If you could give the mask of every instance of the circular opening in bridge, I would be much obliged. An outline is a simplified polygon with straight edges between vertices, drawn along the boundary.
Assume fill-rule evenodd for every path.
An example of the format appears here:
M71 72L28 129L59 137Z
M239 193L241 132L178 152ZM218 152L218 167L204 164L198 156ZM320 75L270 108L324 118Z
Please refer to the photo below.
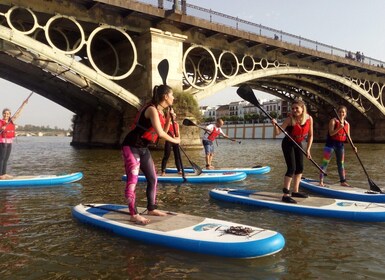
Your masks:
M129 35L125 32L117 28L104 26L105 27L99 27L92 32L89 38L89 41L87 45L87 54L92 65L96 70L108 78L113 80L124 79L132 73L137 63L137 52L134 43Z
M195 88L200 89L204 89L214 83L218 74L217 63L214 54L207 48L203 46L192 46L186 50L183 59L183 72L185 79L189 84ZM191 69L195 69L195 72L186 72Z
M381 92L381 90L380 85L376 82L374 82L372 86L372 95L375 99L379 99Z
M239 64L236 55L231 52L222 52L219 58L219 68L220 72L224 77L229 78L233 77L234 76L238 73L239 68Z
M30 9L26 8L17 7L15 6L10 9L6 14L7 23L11 29L22 33L27 35L32 33L35 31L38 26L37 19L35 15Z
M184 72L183 86L183 90L188 90L190 89L192 84L195 84L195 80L197 76L197 70L192 60L188 57L186 61L185 66L186 71L185 71ZM184 73L186 72L186 74Z
M248 73L253 71L255 66L255 62L253 57L248 55L245 55L242 60L242 66L244 70L244 71L248 72Z
M265 58L262 58L258 64L259 64L262 69L266 69L267 68L269 63L268 62Z
M371 89L371 85L369 81L365 80L364 85L364 87L365 91L369 92Z
M58 15L49 19L45 27L45 35L48 42L51 47L60 51L66 54L73 54L79 51L83 47L85 40L84 32L80 24L74 19L70 17Z

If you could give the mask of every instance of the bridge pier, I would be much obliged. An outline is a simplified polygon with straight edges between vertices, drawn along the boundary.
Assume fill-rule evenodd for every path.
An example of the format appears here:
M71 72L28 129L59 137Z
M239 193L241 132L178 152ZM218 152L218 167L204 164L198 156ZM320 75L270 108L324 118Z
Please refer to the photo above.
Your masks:
M186 38L186 36L163 31L159 29L150 28L149 31L138 37L135 42L138 52L139 61L136 71L121 83L121 86L129 89L142 100L142 105L151 100L153 87L162 83L157 67L159 62L166 58L169 62L169 70L167 77L167 84L171 86L175 92L182 92L183 70L183 42ZM138 108L125 104L123 111L112 110L108 110L101 108L91 112L90 111L77 114L74 120L74 126L73 137L71 145L81 147L119 147L130 128L137 112ZM182 128L182 143L187 147L200 147L200 138L198 129L186 128ZM180 120L189 112L177 112ZM158 146L163 148L162 141Z

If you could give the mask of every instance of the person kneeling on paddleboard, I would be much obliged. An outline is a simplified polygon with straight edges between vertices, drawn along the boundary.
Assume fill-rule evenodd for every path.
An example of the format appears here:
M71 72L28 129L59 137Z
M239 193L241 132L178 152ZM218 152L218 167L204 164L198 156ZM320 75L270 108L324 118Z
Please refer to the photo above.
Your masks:
M212 162L214 154L214 145L213 143L216 138L221 135L225 138L229 139L230 140L234 141L236 140L230 138L225 134L221 128L222 127L224 123L222 119L218 117L215 124L209 124L209 125L205 127L205 132L202 139L202 143L204 147L205 151L206 168L209 169L214 169L214 166L212 166Z
M284 184L282 202L295 203L297 202L290 197L290 186L293 179L293 191L291 194L292 197L307 197L307 195L299 192L299 186L304 167L303 158L303 154L300 148L302 148L302 143L307 137L307 144L306 153L308 158L311 158L310 150L313 142L313 120L311 116L307 114L306 106L302 100L295 100L291 106L292 112L290 116L285 119L281 127L281 128L287 132L291 139L287 136L284 137L282 141L282 149L287 167L287 170L284 177ZM274 126L274 134L278 136L281 132L275 119L271 119Z
M144 106L138 113L131 130L125 138L122 144L122 151L127 179L126 183L125 194L132 221L142 224L148 224L150 220L139 215L135 206L136 197L135 192L136 185L138 181L139 168L146 177L147 185L146 193L147 199L147 210L149 215L164 216L168 214L156 209L157 176L155 166L150 152L148 148L149 144L154 143L160 138L163 138L171 143L180 144L180 136L173 137L167 134L171 121L171 114L175 114L170 107L173 103L174 97L171 87L164 85L154 86L153 97L150 103ZM163 111L168 108L166 116Z

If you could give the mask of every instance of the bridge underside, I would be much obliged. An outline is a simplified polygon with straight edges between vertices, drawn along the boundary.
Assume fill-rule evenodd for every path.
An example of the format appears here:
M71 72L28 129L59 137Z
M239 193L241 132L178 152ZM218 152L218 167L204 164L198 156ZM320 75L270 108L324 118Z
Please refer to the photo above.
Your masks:
M73 144L98 145L118 145L137 110L151 95L152 88L161 82L156 66L161 59L167 58L171 64L167 82L177 91L183 91L196 97L198 101L229 87L236 87L244 83L251 85L253 89L263 91L289 101L301 96L308 105L310 113L315 117L316 138L323 142L329 118L334 116L332 109L342 104L348 107L350 121L357 129L352 130L353 138L363 142L385 142L384 105L385 93L385 69L277 40L206 21L170 10L162 9L132 1L95 0L69 1L29 1L2 1L0 8L0 77L25 87L49 99L75 113Z

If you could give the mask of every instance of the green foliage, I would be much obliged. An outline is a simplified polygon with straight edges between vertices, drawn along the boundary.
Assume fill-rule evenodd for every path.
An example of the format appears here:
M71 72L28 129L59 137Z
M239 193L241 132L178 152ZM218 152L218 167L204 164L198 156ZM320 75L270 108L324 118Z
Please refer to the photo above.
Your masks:
M37 126L29 124L23 125L25 126L18 125L17 131L21 131L38 132L54 132L52 131L61 132L66 132L70 130L66 129L61 129L55 126L54 128L50 128L49 126Z
M198 103L194 97L190 94L186 93L174 92L175 99L174 102L174 109L177 113L178 115L182 115L185 117L193 117L197 120L199 121L202 117L200 112Z

